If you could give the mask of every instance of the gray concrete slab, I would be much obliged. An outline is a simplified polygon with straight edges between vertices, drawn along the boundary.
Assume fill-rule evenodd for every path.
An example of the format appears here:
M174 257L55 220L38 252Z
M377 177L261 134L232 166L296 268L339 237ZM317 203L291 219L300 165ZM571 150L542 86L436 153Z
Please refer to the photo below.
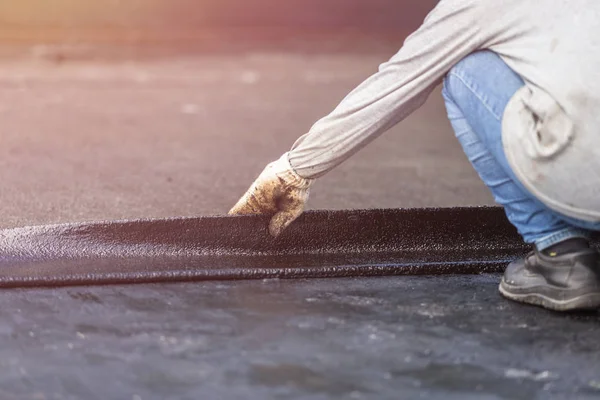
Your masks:
M306 56L302 54L249 52L249 54L201 56L141 62L79 62L56 64L37 59L4 61L0 70L0 118L2 130L2 145L0 149L0 202L2 209L1 227L61 222L218 214L226 213L266 164L280 155L319 118L329 112L346 93L376 69L390 54L346 54ZM492 204L491 197L465 159L445 118L440 94L437 90L423 108L315 185L309 205L311 209L380 208L471 205Z
M474 277L412 277L248 282L215 282L186 284L1 291L0 330L1 355L0 398L10 399L157 399L245 399L459 399L591 399L600 397L599 342L600 327L597 315L561 315L504 301L497 293L498 276Z

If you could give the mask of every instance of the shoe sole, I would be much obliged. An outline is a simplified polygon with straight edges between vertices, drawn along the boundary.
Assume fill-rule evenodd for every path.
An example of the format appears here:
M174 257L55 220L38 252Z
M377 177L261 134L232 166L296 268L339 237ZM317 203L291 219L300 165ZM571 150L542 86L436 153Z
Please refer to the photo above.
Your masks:
M505 297L511 300L519 302L543 307L551 310L560 311L591 310L600 309L600 292L588 293L583 294L567 299L563 300L551 298L543 294L531 292L523 292L521 288L515 288L505 282L504 277L499 286L500 293ZM518 289L522 292L517 293Z

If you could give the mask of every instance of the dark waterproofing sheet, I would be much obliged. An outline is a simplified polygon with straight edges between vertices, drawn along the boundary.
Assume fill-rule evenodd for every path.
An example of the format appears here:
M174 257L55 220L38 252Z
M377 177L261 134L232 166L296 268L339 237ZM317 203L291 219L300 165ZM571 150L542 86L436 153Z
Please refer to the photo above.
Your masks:
M228 217L112 222L31 227L0 231L0 285L7 287L15 286L130 283L219 279L297 278L415 274L432 274L498 272L511 260L526 252L527 248L507 221L501 208L474 208L342 211L325 211L307 212L278 239L270 238L266 228L269 217L259 216Z

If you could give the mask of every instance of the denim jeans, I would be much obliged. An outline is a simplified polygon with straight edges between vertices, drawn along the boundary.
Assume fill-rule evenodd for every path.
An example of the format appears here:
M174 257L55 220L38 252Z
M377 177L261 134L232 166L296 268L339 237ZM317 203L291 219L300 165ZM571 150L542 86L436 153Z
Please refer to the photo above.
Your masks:
M566 239L578 237L588 237L591 230L600 230L600 224L591 222L575 220L560 214L550 209L526 190L516 177L507 161L502 144L502 118L506 105L515 92L524 85L523 79L510 69L498 55L490 51L478 51L464 58L449 71L444 80L443 95L451 124L460 143L469 160L483 181L491 191L496 202L503 206L509 221L515 226L525 242L535 244L539 251Z

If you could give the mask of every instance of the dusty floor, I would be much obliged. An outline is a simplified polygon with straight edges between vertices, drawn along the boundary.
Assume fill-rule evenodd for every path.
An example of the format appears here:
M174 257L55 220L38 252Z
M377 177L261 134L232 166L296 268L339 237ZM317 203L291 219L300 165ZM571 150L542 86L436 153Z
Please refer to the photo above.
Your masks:
M57 64L38 59L3 62L0 71L0 164L2 227L70 221L219 214L226 213L266 164L280 155L319 118L329 112L346 93L376 69L390 54L346 54L305 56L300 53L251 53L239 55L221 55L186 57L135 62L73 63ZM467 162L449 127L440 95L437 90L422 109L317 183L313 191L309 207L315 209L446 206L492 204L491 197Z
M496 276L462 277L457 276L275 281L215 282L186 284L68 288L48 290L16 290L0 293L3 306L0 312L0 396L4 399L132 399L222 400L311 399L478 399L600 399L599 344L597 339L600 332L597 315L564 316L506 302L498 296Z

